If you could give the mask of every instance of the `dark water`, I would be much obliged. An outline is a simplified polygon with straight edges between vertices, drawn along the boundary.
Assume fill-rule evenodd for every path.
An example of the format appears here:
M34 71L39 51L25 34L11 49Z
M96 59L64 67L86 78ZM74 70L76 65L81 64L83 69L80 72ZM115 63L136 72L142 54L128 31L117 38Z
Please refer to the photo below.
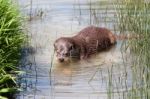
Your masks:
M117 26L116 12L114 8L114 2L111 0L106 1L98 0L36 0L19 0L19 5L21 6L21 10L28 20L25 28L30 38L29 46L23 50L23 56L22 62L23 66L21 67L25 72L21 77L19 81L21 82L21 88L24 90L17 95L17 99L109 99L110 96L113 99L126 99L126 92L131 86L131 71L130 62L131 58L129 57L130 53L128 49L125 51L121 49L126 46L122 46L122 41L118 41L117 45L112 48L108 51L102 52L92 57L87 60L78 61L74 61L70 60L69 62L60 64L56 61L55 57L53 58L54 51L53 50L53 42L58 38L62 36L72 36L82 29L87 26L92 25L103 27L110 29L115 33L119 33ZM129 65L123 65L127 63Z

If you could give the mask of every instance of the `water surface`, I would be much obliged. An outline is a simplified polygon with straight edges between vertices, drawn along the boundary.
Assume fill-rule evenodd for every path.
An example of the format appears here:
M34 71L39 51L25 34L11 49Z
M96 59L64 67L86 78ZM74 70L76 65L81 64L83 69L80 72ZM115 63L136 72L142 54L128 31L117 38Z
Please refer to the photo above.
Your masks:
M63 63L58 63L54 56L53 58L54 53L53 46L53 42L58 38L64 36L72 36L85 27L91 25L105 27L109 29L115 33L119 33L117 25L116 13L114 9L113 1L91 0L31 0L19 0L19 4L22 12L27 18L26 29L30 39L29 46L23 50L22 68L26 73L22 75L20 79L22 89L24 90L17 95L17 99L108 99L109 96L114 97L114 99L121 99L125 96L126 92L131 86L131 71L130 62L131 58L129 56L131 52L127 49L126 51L122 50L124 46L122 46L122 41L118 41L118 43L113 47L110 50L99 53L93 56L86 60L77 61L73 60ZM129 65L123 65L127 63Z

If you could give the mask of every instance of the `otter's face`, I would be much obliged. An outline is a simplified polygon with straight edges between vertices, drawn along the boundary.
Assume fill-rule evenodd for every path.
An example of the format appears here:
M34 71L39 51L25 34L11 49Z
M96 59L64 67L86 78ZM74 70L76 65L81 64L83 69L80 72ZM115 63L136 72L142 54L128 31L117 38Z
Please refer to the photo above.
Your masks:
M59 38L61 39L57 39L54 44L54 47L56 54L57 59L61 62L65 61L66 60L70 57L71 53L71 50L73 50L73 43L70 41L64 38Z

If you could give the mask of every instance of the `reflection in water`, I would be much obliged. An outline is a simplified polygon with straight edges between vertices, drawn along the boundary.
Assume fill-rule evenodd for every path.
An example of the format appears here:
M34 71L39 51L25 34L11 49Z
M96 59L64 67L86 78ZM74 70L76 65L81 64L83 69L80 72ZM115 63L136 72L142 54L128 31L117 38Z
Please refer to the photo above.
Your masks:
M124 96L125 97L126 92L131 86L131 76L130 59L128 55L130 51L124 52L120 51L121 46L122 42L120 41L114 47L107 51L105 51L93 56L86 60L71 60L68 62L62 63L58 63L55 58L53 60L53 43L56 38L63 36L71 36L82 29L84 27L91 25L104 26L112 30L115 30L114 33L118 33L117 28L117 23L115 17L115 12L113 8L112 2L95 0L78 0L32 0L32 10L31 7L31 0L18 0L22 11L26 16L30 16L31 20L26 23L28 30L28 34L31 38L30 45L34 49L35 53L30 52L28 48L23 50L24 56L22 60L23 67L21 67L26 73L21 76L20 81L21 87L25 90L17 95L17 99L107 99L110 95L116 99L120 99ZM128 67L124 66L124 64L128 64ZM113 95L108 93L110 92L114 93Z

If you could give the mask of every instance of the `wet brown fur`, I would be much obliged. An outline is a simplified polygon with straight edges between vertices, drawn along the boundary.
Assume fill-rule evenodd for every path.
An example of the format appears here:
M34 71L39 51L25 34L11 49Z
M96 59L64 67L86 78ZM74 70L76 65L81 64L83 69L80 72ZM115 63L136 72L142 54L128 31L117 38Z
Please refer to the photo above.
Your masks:
M75 50L79 52L80 59L86 58L92 54L96 53L98 51L104 50L109 48L116 43L116 36L109 30L105 28L98 27L92 26L88 26L90 27L87 27L82 30L76 35L72 37L62 37L56 40L54 44L54 46L55 50L58 58L61 53L62 56L61 58L63 58L63 56L62 54L71 53L68 51L72 50L73 51ZM61 49L60 47L61 45Z

